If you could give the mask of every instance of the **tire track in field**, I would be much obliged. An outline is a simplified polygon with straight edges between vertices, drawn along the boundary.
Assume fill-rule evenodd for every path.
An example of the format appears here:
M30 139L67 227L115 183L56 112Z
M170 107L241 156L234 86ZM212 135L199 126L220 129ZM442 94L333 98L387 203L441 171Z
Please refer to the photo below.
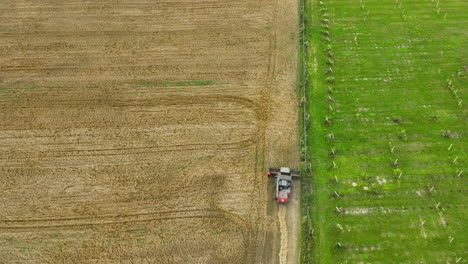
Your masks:
M69 228L71 229L79 227L83 227L93 225L108 225L136 223L190 219L218 219L225 222L234 223L237 227L237 229L242 236L243 250L242 258L244 263L248 263L253 257L249 252L249 246L253 239L247 234L253 230L251 223L247 221L242 217L233 213L218 209L189 209L187 210L177 210L161 212L135 213L116 215L106 215L91 217L77 217L22 219L4 219L0 220L0 230L16 231L15 230L21 231L30 229L35 230L40 229Z
M48 218L13 219L4 219L0 220L0 229L31 229L54 228L70 228L91 225L107 225L140 222L163 221L191 218L214 218L225 219L235 223L239 226L245 229L248 229L249 225L243 218L232 213L216 209L190 209L188 210L177 210L161 212L135 213L116 215L106 215L90 217L78 217Z

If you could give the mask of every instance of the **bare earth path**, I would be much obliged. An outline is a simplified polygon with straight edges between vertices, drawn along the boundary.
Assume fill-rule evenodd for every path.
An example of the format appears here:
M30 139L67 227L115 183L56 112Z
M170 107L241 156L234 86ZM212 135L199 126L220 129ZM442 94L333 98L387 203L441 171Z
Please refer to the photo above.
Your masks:
M267 166L298 166L297 109L296 86L298 5L294 0L240 1L210 0L120 1L48 1L4 0L0 4L0 262L11 263L248 263L296 263L298 258L299 206L299 185L295 184L293 200L287 207L278 207L272 198L272 184L264 174Z
M297 78L297 65L298 29L298 1L289 0L287 1L277 1L275 9L275 27L274 69L271 98L271 111L267 132L266 166L288 166L298 168L299 164L298 133L298 119ZM266 263L273 263L288 264L299 263L300 207L300 186L299 182L293 182L293 195L288 205L278 205L273 198L273 187L270 182L268 194L268 220L271 232L267 232L268 240L274 242L266 247L266 256L272 256L266 258Z

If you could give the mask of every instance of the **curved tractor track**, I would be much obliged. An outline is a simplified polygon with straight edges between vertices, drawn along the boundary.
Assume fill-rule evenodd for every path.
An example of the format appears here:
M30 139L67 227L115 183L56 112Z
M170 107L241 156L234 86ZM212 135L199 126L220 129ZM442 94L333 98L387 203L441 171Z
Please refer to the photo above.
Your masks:
M297 1L266 0L214 1L121 1L117 2L72 0L62 3L37 3L6 0L0 6L0 130L0 259L10 263L296 263L298 252L296 238L298 205L294 203L284 215L271 198L271 184L263 173L268 166L298 166L296 77Z

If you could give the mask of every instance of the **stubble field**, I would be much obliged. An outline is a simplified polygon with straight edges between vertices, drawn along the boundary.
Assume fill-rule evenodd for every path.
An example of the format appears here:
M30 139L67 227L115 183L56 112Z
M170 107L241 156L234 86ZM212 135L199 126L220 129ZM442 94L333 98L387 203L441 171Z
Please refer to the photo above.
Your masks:
M272 81L284 65L277 64L276 25L274 18L276 1L186 1L116 1L75 1L59 2L1 1L0 10L0 262L19 263L261 263L265 256L265 232L269 228L266 220L267 182L264 178L265 163L273 150L281 150L284 155L273 160L289 166L292 146L296 147L296 120L283 117L296 113L294 91L281 91ZM278 135L267 131L277 121L285 121L287 126ZM280 84L295 85L295 73L281 78ZM282 108L281 114L271 110L271 105L280 95L284 100L275 105ZM295 52L294 35L289 40Z

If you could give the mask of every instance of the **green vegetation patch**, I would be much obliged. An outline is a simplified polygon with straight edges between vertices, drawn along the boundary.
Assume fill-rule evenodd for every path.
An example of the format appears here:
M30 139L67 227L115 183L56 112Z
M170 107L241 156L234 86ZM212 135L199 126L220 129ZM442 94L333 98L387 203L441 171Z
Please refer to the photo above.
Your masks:
M308 109L311 119L308 135L313 175L309 215L312 220L312 243L303 250L302 262L327 263L464 263L466 254L466 179L467 114L466 77L468 54L466 47L468 13L459 11L468 9L468 2L460 0L435 1L379 0L307 0L305 13L307 18ZM305 250L311 251L309 260L305 258Z
M45 86L32 83L26 83L19 82L8 85L0 85L0 100L8 100L17 99L19 94L26 92L42 89L46 88L48 89L52 88L56 89L60 89L64 87L62 86Z

